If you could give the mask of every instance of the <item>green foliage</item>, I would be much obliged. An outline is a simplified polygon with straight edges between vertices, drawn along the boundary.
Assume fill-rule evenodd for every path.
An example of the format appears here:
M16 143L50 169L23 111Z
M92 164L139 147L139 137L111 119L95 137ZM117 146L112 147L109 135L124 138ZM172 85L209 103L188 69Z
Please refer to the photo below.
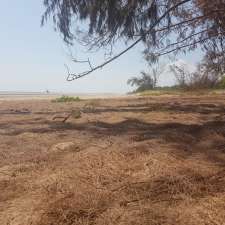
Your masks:
M141 42L145 48L143 52L147 61L154 63L158 62L159 57L173 53L176 55L180 52L186 53L192 51L200 46L205 50L206 62L204 66L208 72L216 74L224 72L225 59L224 55L225 41L225 22L225 5L224 0L215 1L205 0L203 5L200 0L94 0L71 0L67 1L51 0L43 0L45 10L42 17L42 26L51 18L52 18L55 29L61 33L66 43L73 45L76 41L89 50L97 50L104 49L106 54L113 55L113 49L120 40L126 43L133 42L128 47L110 59L93 68L89 60L85 61L74 60L77 62L84 62L89 63L90 70L79 73L74 73L69 80L73 80L87 75L105 66L122 55ZM194 84L201 85L213 85L214 80L204 75L198 81L194 80ZM148 83L137 87L137 92L154 88L152 84ZM180 82L184 89L187 85L182 74ZM134 79L129 84L135 83L140 82Z
M82 100L78 97L72 97L64 95L60 97L55 99L55 100L52 101L54 102L58 102L56 103L65 102L75 102L80 101Z
M113 45L116 41L120 39L124 41L140 38L147 47L146 50L152 47L163 49L161 44L165 44L164 51L159 54L163 54L177 46L177 50L183 50L178 43L186 44L187 42L196 41L198 36L193 34L201 29L208 27L209 33L205 32L208 38L215 40L215 35L210 35L213 29L217 31L216 35L224 37L223 32L218 32L219 28L224 29L220 22L224 20L223 10L225 9L225 4L220 1L216 1L207 0L205 4L200 4L195 0L132 0L71 0L67 1L51 0L43 0L45 9L42 19L42 25L51 18L57 30L63 35L64 41L71 44L76 40L81 39L91 46L100 47ZM215 10L221 10L221 16L215 18ZM168 43L171 34L173 34L174 44ZM88 26L81 26L79 22L85 22ZM187 26L185 21L194 21ZM203 8L199 7L199 5L206 5L209 7ZM206 41L204 38L201 44L204 45ZM211 20L213 25L209 26L210 24L208 20ZM177 24L176 29L173 28L175 23ZM194 48L198 47L192 44L191 47ZM205 14L207 15L207 20L203 15ZM152 51L148 51L154 57Z
M73 76L72 80L85 76L103 67L124 54L142 41L144 48L144 54L147 60L152 63L157 62L160 56L168 55L172 53L176 55L180 52L186 53L200 47L204 50L208 59L207 63L208 71L224 72L225 59L224 55L225 43L225 4L224 0L214 1L210 0L118 0L43 0L45 10L42 17L42 26L49 20L52 19L55 29L61 33L65 42L72 45L77 42L84 46L89 50L104 50L106 54L113 55L113 50L121 40L125 44L132 42L129 46L115 56L95 67L92 67L90 61L82 61L88 63L91 69ZM74 61L79 62L79 60Z
M48 0L44 0L45 11L42 20L43 25L49 18L53 18L53 21L57 29L62 33L64 40L68 43L72 43L80 34L90 41L90 36L99 40L95 44L105 45L115 41L115 39L119 37L129 39L133 39L135 34L144 35L143 32L149 29L149 26L157 20L158 11L163 10L161 6L160 10L157 1L142 0L138 1L105 0L72 0L68 1ZM86 22L88 25L87 30L80 26L79 25L78 21ZM74 32L74 27L80 27ZM164 6L164 12L166 9Z

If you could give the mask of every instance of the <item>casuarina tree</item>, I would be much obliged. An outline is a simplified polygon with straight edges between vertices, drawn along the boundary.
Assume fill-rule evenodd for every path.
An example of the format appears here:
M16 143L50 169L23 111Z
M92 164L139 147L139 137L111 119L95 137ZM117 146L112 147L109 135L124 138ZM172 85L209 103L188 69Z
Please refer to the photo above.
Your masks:
M225 0L120 0L44 0L45 11L42 20L42 24L45 24L47 20L52 19L56 28L63 36L64 41L71 46L77 41L85 46L89 49L102 49L110 47L112 55L110 59L97 66L93 66L89 59L81 62L86 62L89 66L88 70L78 74L72 74L68 72L68 80L73 80L87 75L98 69L103 67L124 54L138 44L142 42L145 47L144 53L147 59L153 62L157 60L160 56L167 55L172 53L176 54L180 52L184 52L191 51L199 47L208 54L213 55L213 57L224 56L225 18ZM113 48L119 40L127 44L126 48L119 53L113 56ZM76 58L74 62L79 62Z

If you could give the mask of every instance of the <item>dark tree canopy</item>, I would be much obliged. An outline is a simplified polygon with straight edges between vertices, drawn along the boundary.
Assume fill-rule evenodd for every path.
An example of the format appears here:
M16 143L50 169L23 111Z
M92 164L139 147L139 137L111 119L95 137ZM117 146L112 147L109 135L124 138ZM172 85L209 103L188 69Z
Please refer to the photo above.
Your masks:
M129 44L127 48L122 52L118 56L123 54L140 42L143 42L145 46L145 55L148 60L155 61L160 56L174 53L190 51L199 46L208 53L212 54L212 52L224 56L225 38L225 0L128 0L44 0L45 10L42 21L43 25L49 18L52 18L57 30L62 34L65 42L72 45L76 40L91 49L100 49L106 47L113 49L114 44L119 40ZM99 66L92 68L88 71L73 78L75 79L88 74L96 69L100 68L118 57L115 55L115 57Z

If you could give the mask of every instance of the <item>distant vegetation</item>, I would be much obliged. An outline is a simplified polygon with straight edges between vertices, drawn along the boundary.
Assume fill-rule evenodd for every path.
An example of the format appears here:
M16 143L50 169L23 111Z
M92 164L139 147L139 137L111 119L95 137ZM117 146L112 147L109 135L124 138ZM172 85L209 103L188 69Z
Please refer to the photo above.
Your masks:
M132 86L134 86L137 88L132 92L135 93L142 92L144 91L156 89L157 87L158 80L160 75L163 71L164 70L164 66L162 65L158 65L157 67L153 68L151 67L152 68L149 72L141 71L141 75L137 77L133 77L128 80L127 83L128 84ZM147 60L146 61L149 63ZM150 66L150 64L148 65Z
M127 83L132 86L136 86L137 87L135 91L133 92L140 92L148 90L151 90L155 88L156 86L156 80L149 74L143 71L142 72L140 77L134 77L128 80Z
M55 102L59 102L57 103L64 102L73 102L80 101L82 100L78 97L73 97L64 95L60 97L55 99L55 100L52 101Z
M190 72L187 67L180 65L181 66L174 65L170 66L170 70L174 75L176 79L176 87L182 90L189 90L210 89L224 89L225 87L225 74L219 71L217 71L217 67L216 66L211 64L203 59L197 66L197 68L194 72Z
M152 72L148 73L142 71L141 76L133 77L127 81L128 84L137 88L131 93L151 93L156 92L160 93L178 91L195 91L206 90L225 89L225 73L221 72L221 70L217 70L217 65L211 64L205 58L197 65L197 69L194 72L189 70L186 65L178 65L175 63L169 66L169 71L172 72L175 78L176 82L173 86L167 87L163 87L157 86L159 76L164 69L159 70L157 69L152 69Z

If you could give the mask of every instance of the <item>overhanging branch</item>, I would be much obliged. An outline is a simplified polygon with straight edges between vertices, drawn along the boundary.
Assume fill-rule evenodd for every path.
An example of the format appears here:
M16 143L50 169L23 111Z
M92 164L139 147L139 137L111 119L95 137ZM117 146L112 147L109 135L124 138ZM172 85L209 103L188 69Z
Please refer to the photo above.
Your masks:
M129 46L124 50L110 59L97 66L93 67L91 65L90 61L77 61L76 59L76 62L88 62L90 67L90 70L85 71L81 73L76 74L72 73L71 74L67 65L65 65L67 69L68 74L67 79L67 81L72 81L88 75L97 70L102 68L108 64L112 62L118 58L123 55L138 44L140 42L143 40L143 37L141 37L134 42L134 43ZM172 11L184 4L191 1L192 0L184 0L176 4L170 8L159 17L149 29L148 31L143 34L146 35L147 35L152 32L152 31L158 24L161 21Z

